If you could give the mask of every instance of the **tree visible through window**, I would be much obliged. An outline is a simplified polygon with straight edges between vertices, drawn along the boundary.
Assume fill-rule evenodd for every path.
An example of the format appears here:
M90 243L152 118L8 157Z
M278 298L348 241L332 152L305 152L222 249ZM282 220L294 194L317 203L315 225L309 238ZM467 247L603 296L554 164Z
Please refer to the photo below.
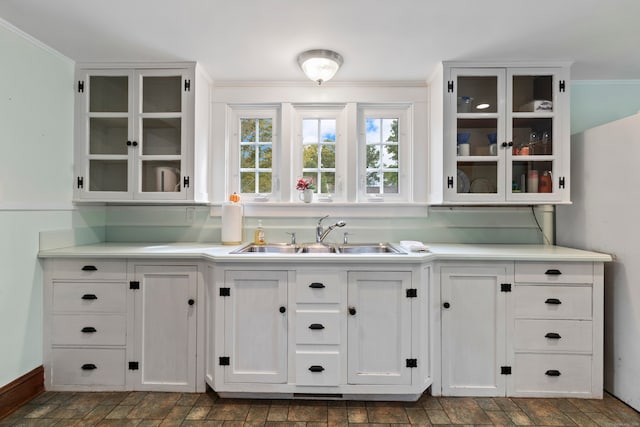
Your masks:
M399 121L398 118L366 118L365 122L366 130L366 193L371 194L397 194L399 191L399 163L398 159L399 149L398 126Z
M336 119L303 119L302 123L303 163L303 176L312 180L316 187L317 194L333 194L335 190L336 160Z
M259 193L263 194L272 192L272 168L273 124L271 118L240 118L240 189L241 193Z

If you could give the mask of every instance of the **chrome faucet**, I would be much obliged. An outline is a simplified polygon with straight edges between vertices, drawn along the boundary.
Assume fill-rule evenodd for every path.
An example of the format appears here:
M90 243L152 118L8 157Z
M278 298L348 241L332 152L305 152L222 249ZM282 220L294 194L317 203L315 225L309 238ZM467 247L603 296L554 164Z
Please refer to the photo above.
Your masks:
M322 243L325 238L331 231L337 227L343 227L347 224L341 220L330 226L325 230L322 225L322 221L330 215L325 215L318 220L316 228L316 243Z

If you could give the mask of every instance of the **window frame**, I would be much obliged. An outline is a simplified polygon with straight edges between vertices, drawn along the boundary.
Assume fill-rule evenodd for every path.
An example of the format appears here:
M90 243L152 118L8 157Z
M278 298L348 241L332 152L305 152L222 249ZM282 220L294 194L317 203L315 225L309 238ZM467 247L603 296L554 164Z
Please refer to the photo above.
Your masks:
M358 108L358 142L357 171L358 175L357 186L357 202L411 202L413 192L411 178L413 174L412 156L413 148L412 108L411 104L360 104ZM367 145L366 124L367 119L398 119L398 193L387 193L381 194L367 193L367 156L366 149Z
M291 172L291 184L292 189L291 198L293 202L298 202L298 195L295 186L296 180L303 176L303 158L304 154L303 133L303 120L308 119L324 120L322 119L336 120L335 157L335 178L334 193L328 196L314 191L313 202L348 202L345 182L346 178L346 169L348 153L348 140L346 132L346 104L330 104L300 105L293 105L294 110L293 117L293 132L291 140L292 147ZM322 144L318 140L319 148ZM319 164L317 169L321 169Z
M281 149L280 138L280 108L272 105L268 106L264 105L256 106L251 106L244 105L240 106L230 106L231 110L227 123L229 139L228 150L227 176L228 182L226 186L229 194L235 192L239 194L242 200L257 202L279 201L280 197L279 185L280 169L280 163L279 158ZM241 193L241 167L240 163L241 151L241 119L271 119L272 127L272 139L271 143L272 157L271 171L272 175L271 179L272 185L271 192L267 193Z

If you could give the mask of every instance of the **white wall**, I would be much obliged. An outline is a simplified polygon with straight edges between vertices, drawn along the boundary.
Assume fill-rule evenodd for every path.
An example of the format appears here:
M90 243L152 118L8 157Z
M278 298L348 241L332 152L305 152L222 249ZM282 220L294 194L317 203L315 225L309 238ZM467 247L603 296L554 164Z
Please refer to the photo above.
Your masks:
M39 230L69 228L85 221L71 211L73 101L73 62L31 39L0 20L0 50L2 61L0 70L0 184L0 387L42 364L42 273L37 257Z

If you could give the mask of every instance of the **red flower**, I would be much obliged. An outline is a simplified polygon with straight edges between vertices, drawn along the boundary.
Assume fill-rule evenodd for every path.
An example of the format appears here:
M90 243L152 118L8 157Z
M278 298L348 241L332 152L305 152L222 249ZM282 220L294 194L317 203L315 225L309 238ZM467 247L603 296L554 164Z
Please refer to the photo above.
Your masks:
M296 189L301 191L309 189L315 189L312 179L308 178L301 178L297 180Z

